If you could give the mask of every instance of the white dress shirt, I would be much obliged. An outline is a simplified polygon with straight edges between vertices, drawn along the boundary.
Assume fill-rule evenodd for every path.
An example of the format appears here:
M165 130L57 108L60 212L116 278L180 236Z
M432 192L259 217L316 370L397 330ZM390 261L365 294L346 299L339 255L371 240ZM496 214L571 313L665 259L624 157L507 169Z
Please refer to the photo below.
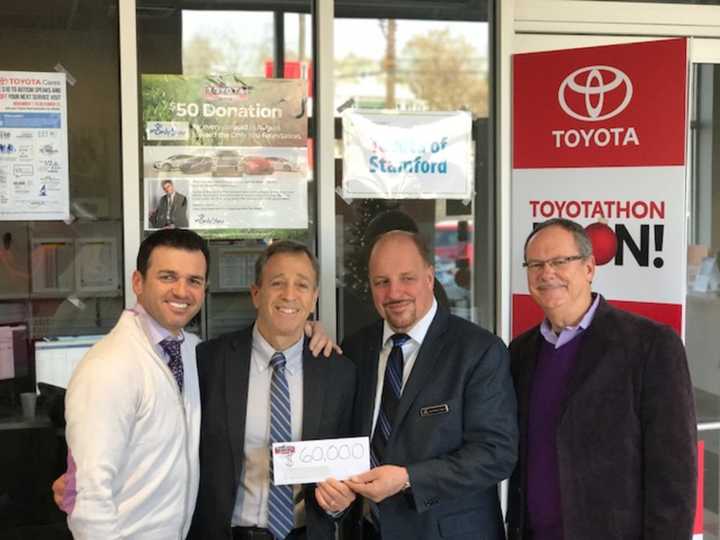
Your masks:
M411 339L407 340L402 346L404 361L404 366L402 380L402 389L403 391L413 368L419 350L424 340L430 325L437 311L437 302L433 297L433 302L431 307L427 313L406 333ZM373 420L373 434L379 413L384 379L388 358L393 346L391 337L398 332L391 328L387 321L384 321L383 330L383 346L379 354L378 371Z
M168 202L166 210L166 220L169 222L171 218L173 204L174 202L174 192L167 195L168 199Z
M285 372L289 389L291 408L291 431L293 440L300 440L302 436L303 398L303 371L302 367L303 345L303 338L284 351L276 351L263 337L255 324L253 331L253 337L249 377L245 431L243 472L236 497L231 526L254 527L267 528L268 518L269 477L270 467L270 392L273 370L270 366L270 359L275 352L282 352L287 360ZM294 486L295 512L295 527L304 526L304 501L302 501L300 486Z

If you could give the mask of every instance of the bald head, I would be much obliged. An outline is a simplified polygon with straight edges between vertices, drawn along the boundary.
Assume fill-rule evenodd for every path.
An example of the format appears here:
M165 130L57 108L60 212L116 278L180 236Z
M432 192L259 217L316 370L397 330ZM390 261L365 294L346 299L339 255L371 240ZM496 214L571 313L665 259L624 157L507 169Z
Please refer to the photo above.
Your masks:
M369 265L369 280L374 303L379 314L397 332L407 332L430 310L433 300L434 269L428 260L427 252L422 241L416 234L403 231L392 231L379 236L371 251Z

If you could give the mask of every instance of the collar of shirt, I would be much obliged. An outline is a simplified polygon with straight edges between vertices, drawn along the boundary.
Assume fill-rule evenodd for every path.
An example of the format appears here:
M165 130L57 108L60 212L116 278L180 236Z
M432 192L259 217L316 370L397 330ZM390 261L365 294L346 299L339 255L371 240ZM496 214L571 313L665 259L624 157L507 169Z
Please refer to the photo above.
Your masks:
M304 335L295 343L283 351L276 351L266 340L261 334L256 323L253 327L253 333L252 346L253 350L256 354L254 356L256 368L261 372L270 368L270 360L275 352L281 352L285 355L286 361L286 369L293 376L302 365L302 358L304 339Z
M150 316L141 304L137 303L130 311L138 315L142 322L151 343L161 357L165 358L168 357L159 343L168 338L177 340L182 343L184 340L184 334L182 329L179 336L176 336L171 332L159 324L154 318Z
M430 325L437 311L437 303L434 297L433 302L429 310L409 331L405 332L411 339L414 344L419 347L422 343L426 335ZM384 321L383 328L383 347L387 346L392 347L391 337L398 332L391 328L387 321Z
M547 319L544 319L540 327L540 331L545 340L557 349L572 340L590 326L599 303L599 294L593 293L593 301L578 325L565 327L558 335L553 331L551 325Z

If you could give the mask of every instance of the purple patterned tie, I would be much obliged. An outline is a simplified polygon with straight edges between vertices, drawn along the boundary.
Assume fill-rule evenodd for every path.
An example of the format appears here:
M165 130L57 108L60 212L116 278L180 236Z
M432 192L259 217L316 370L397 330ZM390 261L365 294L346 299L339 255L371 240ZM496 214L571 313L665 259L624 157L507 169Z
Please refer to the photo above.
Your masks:
M170 359L167 364L174 377L177 382L180 391L182 394L183 388L184 372L181 354L181 347L182 341L170 338L166 338L159 343Z

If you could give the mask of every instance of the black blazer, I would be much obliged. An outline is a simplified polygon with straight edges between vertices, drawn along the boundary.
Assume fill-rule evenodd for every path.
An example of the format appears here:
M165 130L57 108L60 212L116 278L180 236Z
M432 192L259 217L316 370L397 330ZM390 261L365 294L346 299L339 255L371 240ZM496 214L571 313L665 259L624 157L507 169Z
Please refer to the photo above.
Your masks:
M151 224L155 227L161 228L170 225L174 225L179 228L188 228L187 203L187 198L182 194L175 192L172 206L170 209L170 220L167 219L167 215L169 202L169 196L166 194L161 197L159 204L152 217Z
M496 540L505 538L496 484L509 476L515 465L517 450L516 404L509 371L508 351L500 339L474 324L449 314L446 309L439 307L421 347L401 398L386 452L386 462L407 467L412 488L380 502L380 523L383 540L484 539ZM371 434L383 324L379 321L347 339L342 349L358 366L358 388L356 404L356 427L364 436ZM361 504L356 504L345 536L359 538L363 524ZM429 415L424 409L436 405L448 405L448 412Z
M696 427L692 391L684 347L678 336L668 327L612 307L601 298L590 327L585 331L571 376L556 438L557 442L564 537L568 539L597 540L686 540L691 537L696 498ZM508 511L508 538L519 540L526 537L526 466L529 399L534 368L542 338L538 326L516 338L510 345L513 377L517 393L520 434L520 460L511 480Z
M252 325L246 329L204 342L196 348L202 410L200 446L200 483L196 506L189 538L200 540L231 539L231 519L242 474L248 385L252 342ZM308 349L306 340L303 355L303 417L302 436L303 440L351 436L352 410L356 384L356 369L352 362L340 356L314 358ZM306 520L308 539L334 539L335 522L316 504L313 486L305 486Z

